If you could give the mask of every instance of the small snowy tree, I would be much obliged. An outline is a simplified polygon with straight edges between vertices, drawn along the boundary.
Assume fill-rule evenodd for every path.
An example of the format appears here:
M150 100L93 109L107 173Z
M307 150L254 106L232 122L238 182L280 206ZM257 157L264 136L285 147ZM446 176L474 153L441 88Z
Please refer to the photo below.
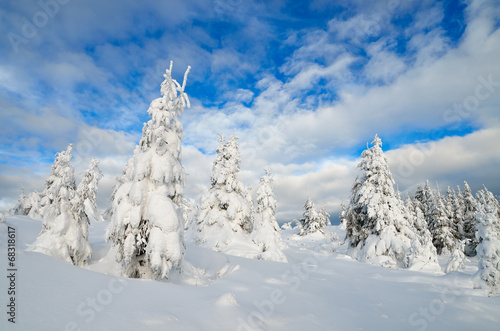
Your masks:
M18 199L18 203L12 208L11 213L15 215L24 215L34 219L42 219L41 210L41 194L36 191L36 190L26 195L22 192Z
M401 209L402 203L396 196L393 187L395 183L382 150L380 138L376 135L371 147L363 152L361 162L358 166L362 173L357 178L353 186L350 202L346 212L346 226L351 255L361 261L366 261L387 266L404 266L406 254L411 244L412 231Z
M463 269L464 269L464 262L467 260L464 253L465 243L465 241L462 241L458 242L455 248L452 252L449 260L447 264L445 269L445 273L448 273L452 271L459 271Z
M83 173L81 181L77 188L77 192L80 197L83 201L84 211L90 221L98 221L100 217L97 210L97 199L98 185L99 181L103 176L101 171L98 166L99 162L96 158L92 158L90 163L88 169Z
M181 144L183 137L183 128L178 118L189 104L189 100L184 91L190 67L186 71L182 86L172 78L172 62L164 75L165 79L161 85L161 97L153 100L148 110L151 119L144 125L141 139L132 156L125 167L123 174L114 190L110 207L107 212L110 222L107 232L107 237L116 249L116 260L121 263L123 275L133 278L144 278L161 279L168 278L172 271L180 272L184 261L185 247L183 234L184 230L184 223L181 206L185 173L181 163Z
M301 225L299 235L303 236L309 234L319 232L324 234L324 228L326 225L327 219L326 212L322 213L318 212L315 207L314 204L310 198L308 198L304 206L305 210L302 217L299 221Z
M500 295L500 205L491 192L485 188L478 193L479 201L477 208L477 227L478 229L477 236L480 243L477 247L477 254L479 258L478 271L476 275L477 282L479 287L488 289L490 295Z
M70 163L72 156L72 145L70 144L66 151L58 153L52 168L52 172L47 181L47 188L44 192L48 202L43 213L43 221L42 230L35 243L30 246L30 250L50 255L54 257L60 258L78 266L82 266L86 265L91 254L91 250L88 240L88 219L83 211L83 206L82 199L77 195L74 176L74 170Z
M216 151L217 155L213 165L210 188L199 196L189 222L189 235L197 245L234 255L257 258L259 249L251 239L250 234L253 229L253 208L249 200L249 194L242 182L237 179L240 168L240 153L236 135L230 136L228 140L220 133L219 146Z
M266 174L262 176L256 194L257 205L254 225L254 229L252 233L253 241L260 247L262 254L262 259L286 262L287 260L282 251L285 247L279 226L276 220L277 202L275 198L272 186L273 180L270 169L265 169Z
M464 215L465 209L463 201L463 196L459 186L457 186L457 192L458 193L454 194L452 204L454 219L453 221L456 234L458 240L465 240L464 223Z

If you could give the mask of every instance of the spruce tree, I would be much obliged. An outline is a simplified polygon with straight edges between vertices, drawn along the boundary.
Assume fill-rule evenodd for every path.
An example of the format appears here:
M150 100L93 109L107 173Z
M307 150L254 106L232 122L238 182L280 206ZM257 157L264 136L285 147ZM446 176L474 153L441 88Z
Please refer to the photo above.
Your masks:
M197 245L234 255L242 255L247 257L258 258L259 250L257 246L251 239L250 233L253 229L253 210L247 189L237 177L240 169L240 159L239 146L237 141L238 137L234 134L227 139L220 133L219 145L216 158L213 164L210 187L198 197L196 204L191 216L189 227L189 235Z
M83 202L77 193L74 176L74 170L70 163L72 156L72 145L70 144L66 150L57 154L53 165L51 174L47 180L47 187L44 192L46 202L43 214L43 222L42 229L34 244L30 245L30 250L50 255L64 260L78 266L82 266L86 265L91 254L91 250L88 240L88 219L83 211Z
M324 228L326 225L328 217L326 212L320 212L315 208L314 204L310 198L308 198L304 206L305 210L302 217L299 221L300 225L299 235L303 236L309 234L318 232L324 234Z
M477 237L480 243L477 247L477 254L479 258L478 271L476 275L477 282L479 287L487 289L490 295L500 295L500 203L491 192L485 188L478 192L478 202L476 219L477 221Z
M99 181L103 176L101 171L98 166L100 162L96 159L92 158L89 165L88 169L82 174L82 178L77 188L77 192L79 196L83 201L84 211L90 221L98 221L100 218L98 214L97 207L97 199L98 185Z
M429 229L432 235L433 243L437 250L437 253L440 255L446 252L450 253L454 250L456 242L456 236L453 228L453 224L444 200L438 188L433 195L429 198Z
M463 223L464 237L466 241L465 253L469 256L475 256L478 243L476 235L477 227L476 228L477 222L476 215L478 211L477 206L477 202L472 193L468 183L464 181L463 203L464 209L464 219Z
M260 247L262 254L262 259L286 262L286 258L282 251L285 247L279 226L276 220L277 204L272 186L273 180L270 169L265 169L266 174L261 177L259 185L256 194L257 205L254 223L254 229L252 233L253 241Z
M404 266L406 254L411 244L411 231L410 226L404 217L404 213L401 209L402 202L397 199L393 187L395 183L382 150L382 140L376 135L371 147L364 151L361 155L362 159L358 167L362 173L357 177L352 188L350 203L346 212L346 219L347 237L352 255L360 261L366 261L387 266Z
M182 202L185 173L181 163L181 145L183 137L183 127L178 118L189 104L189 100L184 91L190 67L186 70L182 86L172 76L172 61L161 85L161 97L152 101L147 113L151 118L143 127L142 137L132 156L126 165L113 193L110 206L107 212L110 222L107 232L107 237L116 249L116 260L121 264L123 276L134 278L167 279L172 271L180 272L183 264L185 252L184 233L184 222L182 212Z

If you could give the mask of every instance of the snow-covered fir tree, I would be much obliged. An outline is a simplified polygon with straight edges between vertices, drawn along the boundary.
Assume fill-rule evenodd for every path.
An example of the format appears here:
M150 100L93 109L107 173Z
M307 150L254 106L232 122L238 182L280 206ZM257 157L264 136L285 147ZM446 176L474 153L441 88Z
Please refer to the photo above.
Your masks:
M320 216L324 221L326 226L330 226L332 225L331 223L330 216L331 216L322 206L318 212Z
M18 198L18 203L12 208L10 212L15 215L24 215L34 219L42 219L41 210L41 202L42 198L40 193L35 190L27 195L25 195L23 191Z
M456 235L457 240L465 240L464 223L464 215L465 209L463 201L463 196L459 186L457 186L457 192L453 195L452 206L454 218L453 220L454 224L454 228Z
M253 241L259 246L262 253L261 259L285 262L288 261L282 251L285 246L281 234L280 228L276 220L277 204L272 186L273 180L270 169L265 169L266 174L261 177L259 185L256 192L256 196L257 204L253 230L252 235Z
M99 167L99 162L96 158L92 158L89 165L88 169L82 174L82 178L77 188L77 192L80 198L83 199L84 211L88 218L90 222L99 221L100 217L97 208L97 200L98 184L103 175Z
M302 217L299 221L300 225L299 235L303 236L309 234L318 232L324 234L324 227L326 226L327 220L329 215L325 212L321 213L315 208L314 204L310 198L308 198L305 203L304 208L305 210Z
M83 201L76 192L76 188L74 176L74 170L70 163L72 156L72 145L70 144L66 150L57 154L53 165L51 174L47 180L47 187L44 193L46 200L45 208L43 212L43 223L41 232L34 243L30 246L30 250L50 255L64 260L78 266L82 266L86 265L91 254L91 250L88 240L88 219L83 211Z
M477 221L477 236L480 243L476 248L479 259L477 278L477 286L488 289L489 295L500 295L500 205L498 201L491 192L485 188L478 192Z
M478 211L477 208L477 202L472 193L470 187L466 181L464 181L463 201L464 211L463 229L466 242L465 252L467 256L472 256L476 255L476 248L478 244L476 235L477 229L477 220L476 215Z
M395 183L382 150L382 140L376 135L371 147L363 152L361 162L358 166L362 173L357 177L353 186L350 202L346 212L346 226L351 255L361 261L365 261L386 266L404 266L407 252L411 245L412 231L401 209L402 202L397 199L393 187Z
M241 255L257 259L260 253L258 247L251 239L250 233L253 229L253 207L249 200L249 194L247 189L237 177L240 170L240 156L238 142L238 137L234 134L227 139L220 133L219 145L216 151L217 155L213 164L210 187L198 197L188 227L188 234L197 245L234 255Z
M403 209L405 213L405 218L411 226L413 233L407 235L412 236L411 245L407 252L407 255L405 259L404 267L415 270L428 269L440 270L437 258L437 252L432 242L432 237L427 225L424 215L416 201L407 196Z
M428 196L428 215L429 229L433 239L433 243L436 248L439 255L448 252L450 253L454 250L456 242L456 236L454 231L453 222L445 204L445 199L443 199L438 187L436 191Z
M445 273L448 273L452 271L459 271L463 269L465 265L464 264L467 260L464 253L465 245L465 241L459 241L456 245L454 250L451 253L450 258L445 268Z
M123 275L133 278L167 279L172 271L180 272L183 264L185 252L184 233L184 222L182 212L182 202L185 173L181 163L181 145L183 137L183 127L178 118L189 104L189 100L184 91L190 66L185 73L182 87L172 76L172 61L161 85L161 97L152 101L148 110L151 119L144 125L141 139L132 156L126 165L112 195L111 204L106 214L111 219L107 232L107 239L111 241L116 251L116 260L121 263Z

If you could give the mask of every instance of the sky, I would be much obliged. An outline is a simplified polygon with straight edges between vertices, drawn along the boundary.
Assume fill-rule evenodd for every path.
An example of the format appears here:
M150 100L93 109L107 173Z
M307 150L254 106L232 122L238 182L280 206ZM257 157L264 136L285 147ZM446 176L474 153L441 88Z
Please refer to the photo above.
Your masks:
M213 0L159 1L7 0L0 3L0 210L9 210L21 192L42 191L56 153L74 143L73 164L77 181L92 157L98 158L104 175L99 188L99 208L106 208L114 185L140 138L143 124L149 120L147 110L151 101L160 96L160 86L166 69L173 60L173 76L180 82L188 65L192 67L185 90L192 104L181 117L184 128L183 163L187 173L185 196L194 199L208 186L219 133L239 136L242 163L239 179L255 191L265 168L272 168L280 223L300 218L307 197L328 211L335 222L342 202L348 202L362 152L378 133L398 189L411 195L418 185L428 180L442 190L468 182L474 192L486 185L490 191L500 195L500 4L496 0L442 1L385 0L377 1L351 0L275 1Z

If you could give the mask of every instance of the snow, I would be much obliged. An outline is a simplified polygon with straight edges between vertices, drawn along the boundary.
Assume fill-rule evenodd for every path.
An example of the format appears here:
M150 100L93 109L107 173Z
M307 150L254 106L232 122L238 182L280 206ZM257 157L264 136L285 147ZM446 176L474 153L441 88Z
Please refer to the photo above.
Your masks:
M467 261L463 270L449 272L425 272L383 267L355 261L346 254L345 231L335 226L325 226L325 234L315 233L299 237L297 228L281 231L286 247L283 251L289 263L247 259L188 244L182 275L161 281L120 277L120 265L115 261L113 247L104 241L107 222L92 223L89 227L89 240L93 253L88 266L80 268L57 258L27 250L28 245L34 242L41 229L42 223L24 216L5 216L5 223L0 223L0 267L6 271L7 227L16 228L17 306L16 326L9 323L5 315L0 320L0 330L254 330L492 330L497 330L500 323L500 297L488 297L486 289L474 288L473 276L477 271L478 258L474 257ZM0 277L2 306L7 299L8 278ZM443 271L449 257L439 256L439 262Z

